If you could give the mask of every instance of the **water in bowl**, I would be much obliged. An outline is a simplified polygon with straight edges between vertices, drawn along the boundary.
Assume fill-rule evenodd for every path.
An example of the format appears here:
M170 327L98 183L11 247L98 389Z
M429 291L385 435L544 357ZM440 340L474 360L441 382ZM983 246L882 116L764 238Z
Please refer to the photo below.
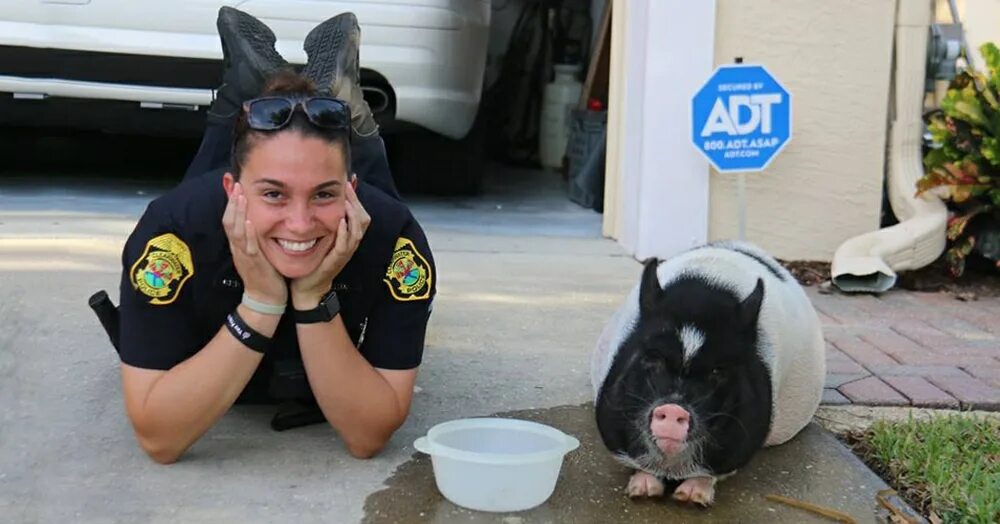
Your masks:
M464 451L480 453L505 454L514 455L541 452L557 448L562 444L547 436L525 431L494 428L472 428L452 431L434 438L441 445Z

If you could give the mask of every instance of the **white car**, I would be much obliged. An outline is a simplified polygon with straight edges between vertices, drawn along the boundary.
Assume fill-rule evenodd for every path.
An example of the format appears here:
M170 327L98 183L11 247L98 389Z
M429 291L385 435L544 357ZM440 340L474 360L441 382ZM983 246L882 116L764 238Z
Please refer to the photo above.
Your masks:
M477 114L483 81L490 20L490 0L63 0L1 0L0 5L0 125L50 125L161 133L186 133L201 131L203 113L221 79L221 47L215 24L218 8L226 4L256 16L275 31L278 51L293 65L307 61L302 45L305 36L317 23L344 11L356 13L363 33L360 51L364 92L384 130L396 123L414 124L455 140L467 135Z

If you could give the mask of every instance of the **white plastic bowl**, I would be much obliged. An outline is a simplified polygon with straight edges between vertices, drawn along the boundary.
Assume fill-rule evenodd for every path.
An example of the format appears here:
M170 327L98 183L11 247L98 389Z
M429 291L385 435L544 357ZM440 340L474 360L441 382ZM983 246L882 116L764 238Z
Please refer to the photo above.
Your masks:
M431 456L436 484L442 495L455 504L469 509L493 512L510 512L530 509L545 502L553 493L565 454L576 449L580 445L577 439L549 426L529 421L495 418L470 418L441 423L431 428L425 436L413 442L416 449Z

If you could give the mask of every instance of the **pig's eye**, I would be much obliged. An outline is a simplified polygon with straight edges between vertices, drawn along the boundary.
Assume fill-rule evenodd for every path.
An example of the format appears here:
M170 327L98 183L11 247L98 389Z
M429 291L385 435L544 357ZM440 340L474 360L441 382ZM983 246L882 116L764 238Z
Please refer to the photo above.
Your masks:
M659 358L647 358L640 360L643 366L648 369L659 371L665 368L665 363L663 359Z

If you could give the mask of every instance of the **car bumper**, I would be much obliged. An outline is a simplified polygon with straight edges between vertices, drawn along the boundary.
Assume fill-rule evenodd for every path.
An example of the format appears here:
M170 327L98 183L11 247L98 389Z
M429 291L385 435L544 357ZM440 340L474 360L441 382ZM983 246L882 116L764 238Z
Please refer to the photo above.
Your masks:
M371 2L319 2L312 0L285 2L251 0L237 6L261 19L278 34L277 50L292 64L304 64L307 58L301 46L307 33L319 22L349 6L357 15L362 28L361 64L385 80L394 97L395 119L416 124L449 137L460 138L469 131L478 109L485 65L490 11L488 0L447 2L443 0ZM165 24L162 32L126 27L89 26L77 19L71 24L0 21L0 44L12 49L21 48L59 52L79 51L81 57L108 56L159 57L218 63L223 56L214 25L215 7L184 15L194 18L186 23ZM221 77L221 69L210 75L203 74L182 86L174 85L173 72L165 66L159 79L156 74L129 83L111 78L83 78L65 73L87 67L87 63L59 65L46 72L36 71L0 75L0 91L31 97L62 97L132 101L152 107L160 105L203 106L212 101L212 91ZM129 19L129 13L122 13L122 19Z

